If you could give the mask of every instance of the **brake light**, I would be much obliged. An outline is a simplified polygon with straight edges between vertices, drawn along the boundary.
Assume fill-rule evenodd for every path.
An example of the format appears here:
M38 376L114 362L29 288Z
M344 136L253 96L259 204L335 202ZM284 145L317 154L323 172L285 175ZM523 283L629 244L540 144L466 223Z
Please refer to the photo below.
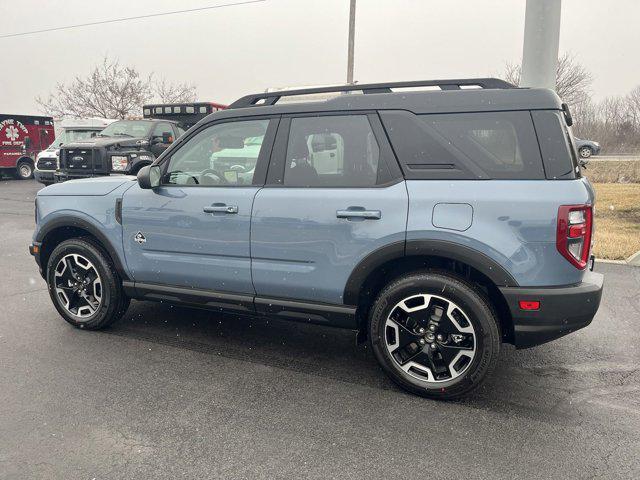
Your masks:
M591 242L593 221L593 213L591 205L564 205L559 207L558 212L556 239L557 249L571 264L580 269L584 269L587 265L591 246Z

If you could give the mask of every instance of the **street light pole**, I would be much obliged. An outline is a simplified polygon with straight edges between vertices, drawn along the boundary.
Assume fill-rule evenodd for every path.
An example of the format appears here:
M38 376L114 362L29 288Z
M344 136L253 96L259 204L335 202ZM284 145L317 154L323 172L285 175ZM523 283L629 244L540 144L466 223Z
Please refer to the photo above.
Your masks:
M556 89L556 74L558 58L559 40L561 17L561 0L527 0L526 7L522 65L520 86L527 87L538 87Z
M349 32L348 37L348 48L347 71L347 84L353 84L354 58L354 44L355 24L355 20L356 0L350 0Z

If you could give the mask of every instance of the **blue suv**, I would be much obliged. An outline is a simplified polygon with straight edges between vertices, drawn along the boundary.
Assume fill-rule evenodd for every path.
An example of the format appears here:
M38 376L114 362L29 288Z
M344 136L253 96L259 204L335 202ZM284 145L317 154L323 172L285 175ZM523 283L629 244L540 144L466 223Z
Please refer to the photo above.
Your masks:
M368 340L381 366L398 385L414 393L435 398L456 398L476 388L495 365L502 342L525 348L544 343L588 325L599 308L604 277L592 271L593 189L581 173L570 128L571 114L552 90L520 89L496 78L359 85L263 93L240 98L227 110L211 114L189 130L137 176L112 176L71 181L43 188L36 197L36 228L30 248L47 282L53 304L64 319L77 328L101 329L123 316L131 299L159 301L311 322L356 330L360 341Z

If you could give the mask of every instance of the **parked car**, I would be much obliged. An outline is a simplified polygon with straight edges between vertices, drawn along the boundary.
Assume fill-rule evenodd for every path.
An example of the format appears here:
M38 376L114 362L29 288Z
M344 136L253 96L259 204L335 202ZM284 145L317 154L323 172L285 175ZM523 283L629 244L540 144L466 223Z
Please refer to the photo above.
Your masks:
M601 147L599 143L594 141L581 139L574 137L575 142L577 151L581 158L586 159L592 156L600 153Z
M55 138L53 118L40 116L0 114L0 177L3 171L7 171L13 174L19 179L30 179L33 175L36 155L42 150L48 147Z
M57 124L57 132L55 141L46 149L40 152L37 156L35 167L34 176L37 181L45 185L49 185L54 183L54 175L57 168L59 168L59 149L65 143L87 140L94 137L114 120L102 119L72 119L70 120L63 120Z
M477 388L496 364L502 342L525 348L544 343L589 325L599 306L604 277L592 271L593 189L576 164L569 139L570 114L552 90L517 88L496 78L361 85L256 94L241 98L228 109L208 116L133 178L121 176L71 182L43 188L36 197L36 226L30 250L47 282L54 307L70 325L90 330L103 328L121 318L133 298L293 319L356 330L361 341L367 338L381 367L399 386L420 395L444 399L460 397ZM310 103L278 102L285 97L333 92L336 98ZM403 91L417 86L440 87L443 91ZM342 94L358 90L364 94Z

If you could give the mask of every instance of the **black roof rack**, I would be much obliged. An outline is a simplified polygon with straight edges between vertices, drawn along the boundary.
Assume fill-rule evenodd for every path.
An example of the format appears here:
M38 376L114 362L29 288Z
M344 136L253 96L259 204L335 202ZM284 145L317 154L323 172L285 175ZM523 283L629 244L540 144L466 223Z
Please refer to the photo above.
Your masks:
M459 90L464 87L474 87L484 89L499 89L516 88L513 84L497 78L473 78L471 79L454 79L396 82L368 84L357 84L310 88L277 91L246 95L232 103L228 108L236 108L273 105L279 101L281 97L337 92L361 91L365 94L393 93L393 88L438 87L442 90Z

